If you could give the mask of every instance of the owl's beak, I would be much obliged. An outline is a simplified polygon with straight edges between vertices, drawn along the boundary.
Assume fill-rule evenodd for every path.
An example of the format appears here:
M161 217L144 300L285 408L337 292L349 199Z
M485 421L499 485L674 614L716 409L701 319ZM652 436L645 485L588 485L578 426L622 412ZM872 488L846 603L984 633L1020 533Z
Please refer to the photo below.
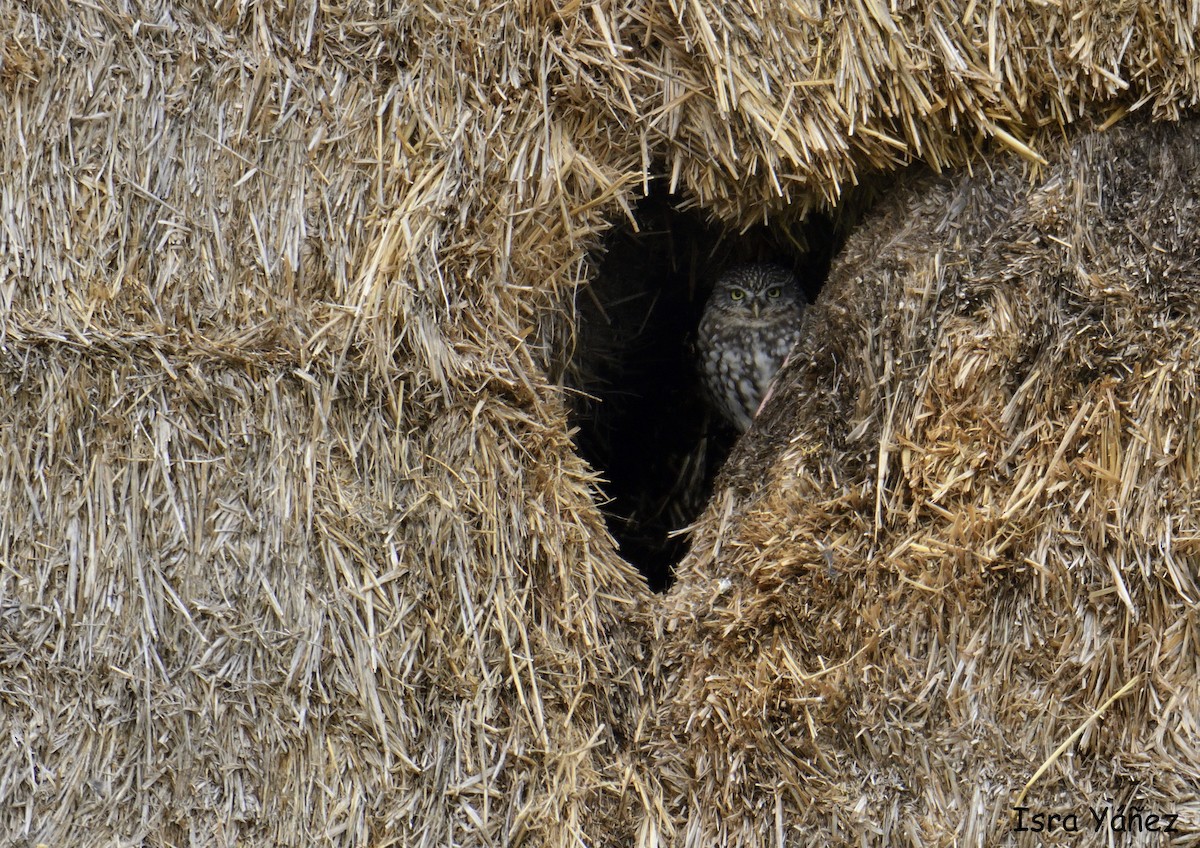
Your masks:
M756 299L751 306L753 316L756 320L760 314L760 304Z

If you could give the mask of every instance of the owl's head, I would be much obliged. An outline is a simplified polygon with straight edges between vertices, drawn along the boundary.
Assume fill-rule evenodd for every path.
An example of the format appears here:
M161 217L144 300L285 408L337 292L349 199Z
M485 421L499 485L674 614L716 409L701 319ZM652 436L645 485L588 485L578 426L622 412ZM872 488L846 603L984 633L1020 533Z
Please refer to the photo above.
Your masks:
M739 265L726 271L717 281L709 301L710 306L727 313L734 313L746 318L769 320L780 315L793 315L804 303L796 277L790 270L774 264Z

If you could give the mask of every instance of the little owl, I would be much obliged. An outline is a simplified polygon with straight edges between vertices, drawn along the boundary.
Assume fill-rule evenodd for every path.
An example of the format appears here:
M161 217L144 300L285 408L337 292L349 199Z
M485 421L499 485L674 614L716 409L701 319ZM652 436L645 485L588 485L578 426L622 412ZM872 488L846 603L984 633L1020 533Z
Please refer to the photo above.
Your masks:
M742 433L748 428L771 381L799 339L805 305L795 275L776 264L739 265L725 272L717 281L699 323L697 344L705 386L710 400L721 416Z

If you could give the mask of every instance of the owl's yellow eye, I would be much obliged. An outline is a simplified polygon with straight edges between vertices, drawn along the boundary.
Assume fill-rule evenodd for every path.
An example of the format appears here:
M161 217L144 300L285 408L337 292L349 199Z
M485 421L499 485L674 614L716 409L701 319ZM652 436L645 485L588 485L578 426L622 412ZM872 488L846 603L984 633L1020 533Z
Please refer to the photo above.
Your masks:
M745 295L745 291L739 288L733 288L730 292L730 296L731 300L736 301L740 301L744 299Z
M767 294L768 298L774 299L780 297L782 291L780 287L772 287L768 289Z

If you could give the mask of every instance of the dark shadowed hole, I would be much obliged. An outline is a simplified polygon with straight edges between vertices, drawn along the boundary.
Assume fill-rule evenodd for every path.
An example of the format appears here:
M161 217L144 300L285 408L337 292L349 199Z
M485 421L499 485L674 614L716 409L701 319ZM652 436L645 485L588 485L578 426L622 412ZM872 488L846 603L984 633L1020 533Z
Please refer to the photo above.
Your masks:
M695 519L710 495L713 479L738 436L708 411L695 363L694 335L705 301L721 271L733 264L768 260L794 268L810 301L820 289L836 246L832 221L819 214L791 227L758 227L745 233L731 233L705 222L698 213L677 211L678 197L654 191L635 208L637 228L627 221L609 234L594 283L580 292L578 335L569 370L579 451L606 480L604 514L625 558L642 571L651 587L659 591L670 585L673 567L687 551L687 538L675 533Z

